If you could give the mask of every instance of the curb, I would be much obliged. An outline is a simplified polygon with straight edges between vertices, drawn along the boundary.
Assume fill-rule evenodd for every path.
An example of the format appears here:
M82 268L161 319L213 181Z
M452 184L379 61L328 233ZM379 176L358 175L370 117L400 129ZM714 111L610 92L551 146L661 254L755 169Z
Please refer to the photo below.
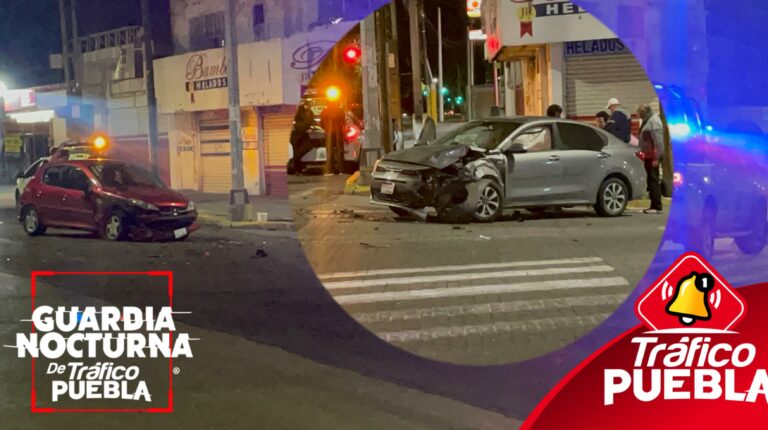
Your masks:
M370 186L365 185L361 185L357 183L360 177L360 171L356 171L351 177L347 179L344 189L344 194L351 195L366 195L370 193Z
M253 222L246 221L240 222L233 222L224 217L211 215L198 214L198 221L201 225L214 226L226 228L241 229L263 230L274 231L292 231L296 228L292 221L269 221L265 223Z

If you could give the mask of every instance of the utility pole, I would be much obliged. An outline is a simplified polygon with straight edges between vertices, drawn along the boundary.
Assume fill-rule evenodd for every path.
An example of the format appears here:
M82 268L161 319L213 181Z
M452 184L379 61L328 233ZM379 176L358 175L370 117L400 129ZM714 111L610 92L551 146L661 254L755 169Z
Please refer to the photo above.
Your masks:
M66 0L59 0L60 27L62 46L62 60L66 86L68 95L71 91L71 85L72 81L70 65L69 35L68 28L67 11Z
M382 8L375 12L376 62L378 80L382 83L379 100L380 124L381 122L380 135L380 147L384 152L388 152L392 142L392 129L390 103L390 96L392 92L391 81L389 77L388 58L388 40L389 8Z
M439 122L445 122L444 109L444 97L443 90L444 86L443 55L442 18L441 8L438 6L438 77L439 81L438 86L439 108Z
M420 0L410 0L409 5L409 21L412 76L412 84L414 108L414 133L420 126L423 118L424 108L423 110L422 79L422 72L421 43L420 44L421 34L419 30L420 10ZM413 137L417 137L415 132Z
M158 174L158 145L157 103L155 91L154 70L153 64L154 58L154 46L152 30L152 26L150 20L151 14L149 8L149 0L141 0L141 4L143 35L144 67L144 71L146 86L148 121L148 138L149 160L153 173Z
M362 52L363 101L364 113L364 145L362 151L359 184L370 184L372 167L375 162L382 154L382 128L381 119L383 115L381 102L382 90L380 83L377 48L378 44L376 31L377 17L375 13L361 21L360 28Z
M83 78L81 48L79 38L79 32L77 14L77 0L70 0L71 24L71 37L72 49L70 53L73 64L74 74L73 78L74 82L74 86L73 93L80 95L82 94L82 87L80 82Z
M399 39L397 15L398 9L398 2L394 1L390 3L390 21L389 25L390 31L390 37L388 41L387 48L388 77L390 81L389 88L390 106L389 104L390 118L393 127L392 134L393 138L397 134L402 137L402 123L401 82L400 71L399 48ZM385 143L385 151L389 152L396 149L392 144Z
M245 208L249 203L244 181L242 141L241 136L241 114L240 107L238 61L235 14L236 0L227 0L226 14L225 35L226 52L228 72L229 105L232 187L230 198L230 220L235 221L242 221L245 217ZM260 178L261 182L265 178Z

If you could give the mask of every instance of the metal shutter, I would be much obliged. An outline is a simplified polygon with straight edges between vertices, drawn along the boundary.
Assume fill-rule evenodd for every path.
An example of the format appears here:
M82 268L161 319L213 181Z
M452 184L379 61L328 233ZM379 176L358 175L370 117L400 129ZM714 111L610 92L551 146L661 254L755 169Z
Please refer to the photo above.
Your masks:
M268 195L287 197L288 193L287 188L287 179L286 168L289 155L290 140L290 136L293 123L293 115L277 114L272 115L266 115L264 119L264 134L266 142L265 150L266 156L265 168L266 178L266 191Z
M231 168L231 159L230 154L231 150L229 124L227 120L199 121L200 152L202 168L201 183L203 192L212 193L229 193L232 187Z
M651 103L658 113L658 98L648 77L644 70L632 54L609 55L578 57L571 57L566 60L566 107L568 117L573 118L594 117L595 113L605 109L607 101L612 97L618 98L622 103L623 108L633 114L639 104L646 103Z

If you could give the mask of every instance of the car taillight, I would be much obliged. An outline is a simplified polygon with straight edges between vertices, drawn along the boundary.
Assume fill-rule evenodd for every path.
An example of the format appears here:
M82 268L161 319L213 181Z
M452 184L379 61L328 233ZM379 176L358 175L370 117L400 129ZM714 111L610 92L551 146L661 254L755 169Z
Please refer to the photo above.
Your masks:
M360 136L361 132L359 128L357 126L353 125L348 125L346 129L345 135L346 141L351 142L355 140Z
M644 152L638 151L634 153L636 154L635 155L639 160L644 161L645 159L645 157L643 153Z
M678 187L682 185L684 180L682 173L676 171L673 175L673 179L672 181L674 186Z

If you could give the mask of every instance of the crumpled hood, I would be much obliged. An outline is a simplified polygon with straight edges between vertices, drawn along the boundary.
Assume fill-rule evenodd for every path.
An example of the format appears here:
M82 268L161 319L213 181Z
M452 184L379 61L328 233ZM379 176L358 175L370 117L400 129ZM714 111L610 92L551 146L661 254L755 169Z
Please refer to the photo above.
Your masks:
M124 186L120 187L104 187L105 191L127 199L137 199L156 206L167 206L186 207L188 203L188 199L180 193L170 189L166 188L143 186Z
M388 161L394 161L422 165L439 169L442 169L455 163L472 151L485 152L482 148L471 146L470 145L434 145L416 146L403 150L390 153L385 156L383 160Z

